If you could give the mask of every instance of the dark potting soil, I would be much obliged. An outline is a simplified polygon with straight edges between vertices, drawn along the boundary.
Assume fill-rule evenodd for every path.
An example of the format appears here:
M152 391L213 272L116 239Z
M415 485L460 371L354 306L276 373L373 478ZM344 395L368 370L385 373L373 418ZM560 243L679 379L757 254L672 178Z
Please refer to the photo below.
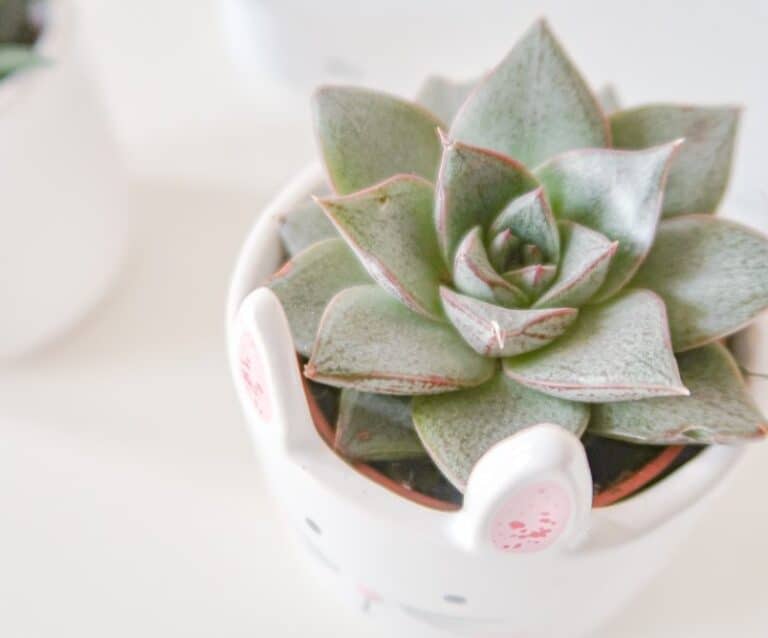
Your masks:
M601 493L621 483L649 464L668 448L661 446L641 445L608 439L585 434L582 440L585 447L593 480L595 494ZM370 463L371 467L393 481L411 490L445 502L460 506L463 499L462 495L442 474L430 459L413 461L383 462ZM308 386L318 406L330 425L334 427L338 415L339 389L309 381ZM705 447L691 445L684 447L672 463L654 478L639 489L625 494L621 500L641 492L662 480L699 454Z
M461 493L445 478L432 461L428 459L421 460L382 462L373 462L368 464L378 472L396 483L413 491L455 505L461 505L463 499ZM338 415L340 391L336 388L307 380L307 384L317 405L330 426L334 428Z
M667 449L663 446L643 445L594 436L587 433L582 438L586 451L592 475L595 495L601 493L624 480L651 462ZM666 469L639 490L628 495L636 494L656 484L697 456L706 446L689 445L683 447L681 452L669 465Z

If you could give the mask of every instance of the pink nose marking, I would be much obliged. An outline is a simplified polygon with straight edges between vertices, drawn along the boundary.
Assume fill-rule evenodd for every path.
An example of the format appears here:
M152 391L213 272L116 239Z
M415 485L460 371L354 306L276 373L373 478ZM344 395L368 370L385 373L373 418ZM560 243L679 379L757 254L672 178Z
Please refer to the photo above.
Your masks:
M253 404L260 417L266 422L270 422L272 415L272 405L262 362L253 338L250 334L245 333L241 338L239 352L240 369L243 380Z
M491 539L495 547L502 551L516 553L529 553L543 550L553 544L566 528L571 515L572 506L568 493L564 487L553 481L531 484L521 488L511 495L508 500L499 507L491 521Z

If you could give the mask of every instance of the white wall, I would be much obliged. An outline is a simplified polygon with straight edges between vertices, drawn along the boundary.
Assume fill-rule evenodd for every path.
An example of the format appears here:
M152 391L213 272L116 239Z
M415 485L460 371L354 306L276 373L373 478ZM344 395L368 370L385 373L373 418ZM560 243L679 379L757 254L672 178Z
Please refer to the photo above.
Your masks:
M140 173L245 186L271 186L304 163L314 151L307 106L308 94L316 80L360 81L409 94L429 68L466 78L476 74L498 59L536 16L547 15L581 68L596 87L614 81L629 103L654 100L739 103L747 105L735 191L763 188L762 148L768 136L768 98L764 62L768 54L768 2L764 0L708 0L686 1L531 0L470 2L455 0L396 0L361 3L350 0L76 0L82 10L83 26L119 137L134 169ZM238 64L233 63L232 51L239 53Z

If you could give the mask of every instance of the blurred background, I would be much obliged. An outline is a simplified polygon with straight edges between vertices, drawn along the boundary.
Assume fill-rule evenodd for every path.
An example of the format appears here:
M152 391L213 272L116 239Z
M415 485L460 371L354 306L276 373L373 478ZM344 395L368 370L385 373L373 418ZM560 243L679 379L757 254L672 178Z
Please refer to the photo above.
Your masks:
M747 109L726 211L768 229L768 190L763 146L768 140L768 91L764 68L768 53L768 2L764 0L529 1L385 0L363 3L346 0L53 0L40 44L47 66L0 82L0 172L4 193L0 216L0 346L0 635L4 638L179 636L373 636L373 629L311 580L285 540L256 463L230 386L224 352L224 301L229 273L248 228L281 185L315 156L307 98L320 82L361 83L410 96L429 71L468 80L499 59L535 18L545 14L594 88L613 82L625 104L662 100L743 104ZM752 449L699 531L649 589L595 638L768 636L764 573L768 572L768 504L761 489L767 480L768 446Z

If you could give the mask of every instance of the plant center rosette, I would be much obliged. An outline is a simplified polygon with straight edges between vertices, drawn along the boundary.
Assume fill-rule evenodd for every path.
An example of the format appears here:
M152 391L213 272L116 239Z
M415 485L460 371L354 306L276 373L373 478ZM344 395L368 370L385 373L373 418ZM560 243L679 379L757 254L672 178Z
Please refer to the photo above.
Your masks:
M345 456L371 462L398 462L427 455L460 492L478 459L495 443L531 425L553 422L572 432L653 445L731 443L765 434L764 420L747 393L737 366L721 342L768 307L768 241L757 232L714 215L727 183L739 112L730 107L645 106L606 114L543 21L532 28L495 70L477 84L458 85L434 78L425 85L419 104L355 87L326 87L317 92L314 104L317 134L333 192L286 214L281 234L292 259L268 281L286 311L298 353L308 359L304 375L313 381L342 389L336 421L336 446Z

